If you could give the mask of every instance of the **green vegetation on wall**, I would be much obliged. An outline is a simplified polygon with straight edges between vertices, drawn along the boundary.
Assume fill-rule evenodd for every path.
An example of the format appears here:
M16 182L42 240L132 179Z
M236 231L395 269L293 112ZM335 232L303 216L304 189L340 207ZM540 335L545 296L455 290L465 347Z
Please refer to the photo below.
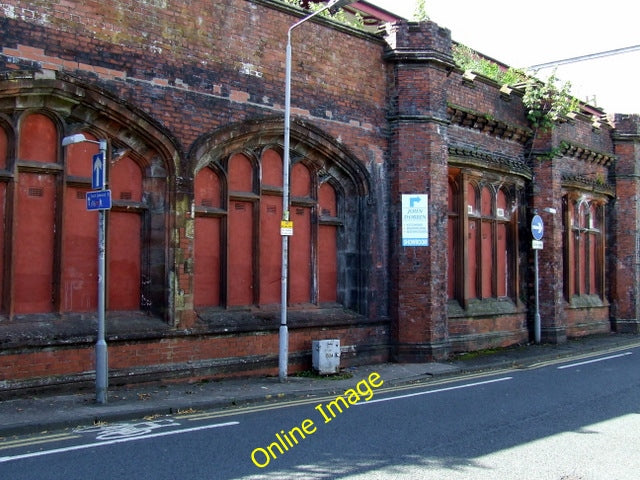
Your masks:
M555 73L545 82L528 75L522 69L506 68L482 56L472 49L464 45L454 44L452 48L453 57L457 66L464 71L469 71L483 76L508 87L523 90L524 94L522 99L527 111L527 117L533 128L546 130L552 128L554 124L571 113L578 111L580 102L570 94L571 85L569 81L559 86ZM321 15L358 29L364 28L364 23L362 17L356 13L355 17L346 15L343 9L339 9L333 14L328 8ZM301 0L279 0L282 2L300 8L308 7L308 11L315 12L325 8L327 3ZM419 22L429 20L426 7L426 0L417 0L415 13L412 19Z
M430 19L426 8L426 0L416 0L416 7L413 16L413 20L417 22L427 21Z
M362 29L364 26L364 22L360 14L356 12L355 18L351 18L346 15L343 9L338 9L334 14L328 9L319 15L330 18L336 21L355 28ZM299 8L301 8L313 13L325 8L327 5L323 3L306 2L302 0L280 0L281 2L289 4ZM308 3L308 8L303 7Z
M471 71L493 80L500 84L524 90L523 102L527 110L527 117L533 127L545 130L552 128L555 123L573 112L578 112L580 101L570 94L571 86L570 81L558 86L558 80L554 72L545 82L528 75L522 70L511 68L507 69L483 57L467 46L456 44L452 47L454 60L459 68L465 71Z
M524 71L513 68L503 69L497 63L493 62L478 54L477 52L466 46L461 44L454 44L452 51L453 57L455 62L459 68L465 71L469 70L493 80L500 84L513 85L521 84L526 82L528 78Z
M555 123L566 117L570 114L579 110L580 103L578 99L574 97L570 94L571 85L569 81L561 85L557 84L558 80L554 73L548 78L547 82L542 82L530 77L525 86L525 93L523 97L523 103L528 108L527 117L534 127L546 130L552 128Z

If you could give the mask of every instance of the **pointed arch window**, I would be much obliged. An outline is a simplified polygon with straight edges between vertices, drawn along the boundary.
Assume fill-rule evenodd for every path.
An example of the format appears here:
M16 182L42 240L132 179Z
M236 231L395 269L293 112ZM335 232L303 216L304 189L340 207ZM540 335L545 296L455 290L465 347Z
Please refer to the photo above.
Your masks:
M569 301L576 297L585 296L596 296L602 299L604 290L604 225L605 199L590 195L576 193L566 195L563 200L563 221L567 227L565 231L565 246L564 250L565 262L565 296Z
M5 300L6 296L5 289L7 282L5 282L5 258L7 258L7 252L5 248L6 216L7 186L11 180L11 176L8 169L9 149L9 135L0 117L0 313L5 312Z
M461 262L460 259L462 248L460 240L460 199L457 170L453 170L449 175L448 186L448 221L447 225L448 233L448 274L447 278L448 282L448 296L449 300L459 298L459 280L461 277L459 270Z
M3 254L0 272L0 312L9 316L47 313L66 314L81 314L97 311L97 214L86 209L86 194L91 188L91 156L97 153L97 145L89 142L73 144L62 150L63 121L50 111L27 111L18 116L15 130L0 127L0 247ZM145 168L131 153L107 164L109 187L112 192L113 206L107 215L107 310L130 311L147 310L156 307L160 310L164 301L163 294L152 297L151 290L164 291L163 279L159 285L151 285L151 248L165 249L163 245L150 246L150 221L146 198L164 194L149 184L146 188ZM96 141L98 137L85 130L86 139ZM10 145L16 145L15 155L11 154Z
M518 257L516 204L515 197L519 187L502 179L494 182L489 176L483 177L471 175L464 170L452 167L449 174L448 225L448 256L449 260L448 273L448 292L450 300L457 300L465 309L471 301L509 299L517 303L517 268L516 261Z
M23 116L19 125L17 176L13 200L14 210L12 233L13 240L12 253L13 310L17 313L47 313L54 312L56 308L55 254L59 241L56 225L59 212L57 175L61 173L57 152L58 130L52 118L40 113L30 113Z
M292 166L291 177L291 197L292 203L290 217L294 225L294 235L289 238L289 262L294 268L290 268L289 279L289 302L294 304L317 303L317 292L315 288L312 289L316 277L317 267L316 259L312 259L312 255L317 249L317 225L312 225L312 214L317 213L317 193L316 188L312 189L311 172L303 163L298 163Z
M341 222L338 210L338 198L336 190L330 182L325 182L320 185L319 192L319 227L318 250L318 273L319 277L318 288L319 303L335 303L338 299L337 295L338 275L338 261L337 257L338 247L337 243Z
M267 146L252 154L246 152L231 154L226 161L217 165L209 164L200 169L195 176L195 294L195 308L223 307L228 308L277 305L281 302L281 247L280 224L282 217L282 156L278 147ZM339 302L338 240L342 223L340 216L340 196L335 186L337 179L321 178L319 170L301 158L291 168L291 202L290 217L294 225L294 234L289 241L289 304L294 305L319 305ZM204 206L203 201L206 195L221 198L217 206Z
M198 234L194 236L195 261L194 266L194 304L196 308L207 306L217 306L223 303L223 298L221 289L222 275L222 248L223 220L226 216L226 209L222 205L223 190L220 175L211 168L207 167L200 170L195 177L194 191L195 230Z
M141 309L141 304L148 303L148 294L143 293L144 278L149 278L143 255L143 241L149 237L145 228L147 209L143 201L143 172L139 165L129 156L124 156L112 165L109 172L109 180L114 204L108 216L107 258L108 262L108 283L107 302L109 309L123 311Z

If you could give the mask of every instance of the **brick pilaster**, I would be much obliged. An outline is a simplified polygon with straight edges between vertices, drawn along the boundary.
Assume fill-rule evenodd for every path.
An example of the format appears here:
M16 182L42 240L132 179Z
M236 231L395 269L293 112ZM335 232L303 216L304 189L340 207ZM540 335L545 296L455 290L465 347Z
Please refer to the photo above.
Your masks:
M390 294L391 313L395 335L396 358L400 361L422 361L446 356L449 349L447 318L447 158L447 119L446 115L448 74L453 66L450 32L431 22L418 23L400 23L395 25L387 38L389 45L385 58L392 64L393 76L390 95L392 104L389 117L391 134L390 147L392 242L392 290ZM402 247L401 228L401 195L406 194L429 194L429 247Z
M543 249L538 251L539 293L539 310L541 322L541 341L548 343L565 343L567 338L567 324L564 294L564 269L562 201L562 178L560 166L563 158L549 158L543 155L535 158L533 162L534 180L529 221L535 211L540 215L544 223ZM551 151L554 136L552 130L541 137L534 146L534 152ZM556 210L555 214L544 212L548 207ZM534 309L530 308L530 318L533 319ZM531 279L535 273L531 268ZM532 258L535 253L531 251Z
M613 329L621 333L640 333L640 160L640 115L616 115L616 132L614 136L614 146L617 157L614 176L616 192L615 207L611 210L612 214L610 235L612 276L611 280L612 314Z

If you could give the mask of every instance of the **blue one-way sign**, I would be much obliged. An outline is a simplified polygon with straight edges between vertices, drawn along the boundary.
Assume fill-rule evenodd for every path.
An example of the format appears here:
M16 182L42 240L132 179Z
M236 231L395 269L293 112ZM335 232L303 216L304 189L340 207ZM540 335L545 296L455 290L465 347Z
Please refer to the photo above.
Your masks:
M538 215L534 215L531 222L531 229L533 238L538 241L542 239L544 231L544 227L542 218Z
M100 190L96 191L86 192L86 200L87 210L105 210L110 209L112 205L111 194L111 190Z
M106 165L105 167L104 155L102 151L92 157L92 189L103 189L105 185L105 174L104 176Z

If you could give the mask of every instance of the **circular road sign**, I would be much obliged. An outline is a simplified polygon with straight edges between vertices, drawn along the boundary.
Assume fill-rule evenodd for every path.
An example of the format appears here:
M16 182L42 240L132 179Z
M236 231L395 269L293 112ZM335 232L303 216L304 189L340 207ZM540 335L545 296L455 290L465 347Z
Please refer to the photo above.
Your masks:
M534 215L531 222L531 229L532 235L535 240L541 240L543 236L544 231L544 227L542 218L538 215Z

